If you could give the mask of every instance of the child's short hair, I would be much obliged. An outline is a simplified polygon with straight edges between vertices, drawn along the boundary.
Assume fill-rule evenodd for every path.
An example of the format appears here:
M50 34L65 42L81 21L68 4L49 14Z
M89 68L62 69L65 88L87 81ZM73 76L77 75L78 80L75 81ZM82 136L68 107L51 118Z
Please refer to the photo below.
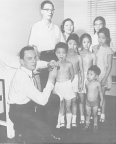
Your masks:
M88 38L90 41L90 43L92 43L92 39L90 35L87 33L83 33L85 34L82 34L80 38L80 43L82 47L82 42L84 38Z
M62 48L65 49L66 53L68 52L68 44L63 42L60 42L56 44L54 52L56 52L58 48Z
M88 70L95 72L95 74L99 76L101 72L100 68L98 66L94 65L93 65L87 70L90 71Z
M106 42L108 46L110 46L110 42L111 40L110 36L110 32L108 28L104 27L102 28L98 31L98 35L100 33L104 33L104 35L105 35L107 39Z

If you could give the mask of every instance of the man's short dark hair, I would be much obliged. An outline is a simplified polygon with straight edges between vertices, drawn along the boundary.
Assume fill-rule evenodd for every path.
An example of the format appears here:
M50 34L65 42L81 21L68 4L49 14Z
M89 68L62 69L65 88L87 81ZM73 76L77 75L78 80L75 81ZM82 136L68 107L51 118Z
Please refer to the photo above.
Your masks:
M68 44L63 42L60 42L56 44L54 52L55 51L56 52L58 48L62 48L65 49L66 53L68 52Z
M52 2L48 0L46 0L42 2L41 5L41 9L43 9L45 4L51 4L53 7L54 10L54 6Z
M19 55L20 57L20 59L24 59L24 52L29 50L33 50L35 49L31 46L26 46L22 48Z
M95 74L99 76L101 72L100 68L98 66L94 65L93 65L87 70L90 71L88 70L95 72Z

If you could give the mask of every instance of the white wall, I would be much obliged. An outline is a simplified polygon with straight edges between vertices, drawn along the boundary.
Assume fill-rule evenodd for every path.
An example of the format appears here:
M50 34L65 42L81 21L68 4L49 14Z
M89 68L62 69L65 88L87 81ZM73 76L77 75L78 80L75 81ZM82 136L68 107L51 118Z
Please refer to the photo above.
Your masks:
M0 0L0 49L4 50L14 55L18 54L21 48L27 45L28 40L31 28L34 23L41 20L40 9L40 5L43 0ZM59 25L60 25L63 19L63 14L64 0L51 0L54 4L56 9L54 14L53 21L55 23Z
M74 21L75 27L75 32L80 36L82 33L87 32L87 0L64 0L64 19L66 18L70 18Z

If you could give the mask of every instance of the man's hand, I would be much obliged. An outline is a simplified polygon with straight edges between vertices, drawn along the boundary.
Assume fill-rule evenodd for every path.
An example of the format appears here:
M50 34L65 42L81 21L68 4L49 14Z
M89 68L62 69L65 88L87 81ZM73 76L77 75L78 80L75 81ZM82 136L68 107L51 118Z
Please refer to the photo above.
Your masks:
M51 60L48 64L48 68L50 72L54 67L57 67L57 71L59 68L60 70L59 63L54 60Z
M49 73L48 81L49 81L54 84L56 76L57 76L57 67L54 67Z
M48 64L48 67L53 67L57 66L57 62L55 60L51 60Z

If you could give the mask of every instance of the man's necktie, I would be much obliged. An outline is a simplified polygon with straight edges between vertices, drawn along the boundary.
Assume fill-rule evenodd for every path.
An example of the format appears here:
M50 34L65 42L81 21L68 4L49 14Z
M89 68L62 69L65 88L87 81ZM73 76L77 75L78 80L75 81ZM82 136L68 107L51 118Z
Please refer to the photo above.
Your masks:
M39 74L35 74L37 75L36 78L34 73L32 73L32 78L35 86L40 92L41 90L41 84Z
M35 86L38 90L38 87L36 79L34 73L32 73L32 78Z

